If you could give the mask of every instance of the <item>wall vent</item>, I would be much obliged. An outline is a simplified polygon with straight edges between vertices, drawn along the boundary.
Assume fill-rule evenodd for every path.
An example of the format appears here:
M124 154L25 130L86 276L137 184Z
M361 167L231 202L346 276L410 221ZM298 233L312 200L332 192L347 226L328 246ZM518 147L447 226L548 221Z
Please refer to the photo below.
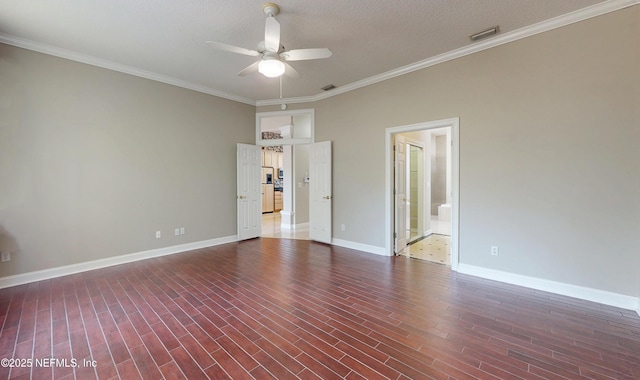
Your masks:
M332 84L330 84L328 85L321 88L321 89L325 91L328 91L336 88L336 86Z
M495 26L495 27L490 28L472 35L470 36L469 37L472 42L476 42L483 39L493 36L499 33L500 31L499 26Z

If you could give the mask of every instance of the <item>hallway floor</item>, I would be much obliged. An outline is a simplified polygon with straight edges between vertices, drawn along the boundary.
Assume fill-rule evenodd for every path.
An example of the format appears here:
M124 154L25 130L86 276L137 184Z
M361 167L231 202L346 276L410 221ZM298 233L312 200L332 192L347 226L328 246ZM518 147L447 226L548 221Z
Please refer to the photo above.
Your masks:
M261 237L272 238L298 239L309 240L309 234L308 223L305 227L293 229L282 229L281 224L281 216L280 212L275 212L269 213L262 214L262 232Z

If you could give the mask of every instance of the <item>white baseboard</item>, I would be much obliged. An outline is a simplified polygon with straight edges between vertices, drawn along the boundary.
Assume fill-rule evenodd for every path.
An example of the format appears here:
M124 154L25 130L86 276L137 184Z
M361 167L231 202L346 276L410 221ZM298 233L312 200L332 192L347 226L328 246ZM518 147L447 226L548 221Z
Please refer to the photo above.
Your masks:
M283 222L280 227L284 230L294 230L298 229L309 228L309 224L308 222L296 224L287 224Z
M640 298L589 288L490 269L459 263L458 272L475 276L576 298L636 311L640 317ZM179 253L233 242L237 242L237 235L161 248L75 264L0 278L0 289L96 269L157 257ZM374 254L386 256L385 248L334 238L332 244L338 246Z
M332 244L338 246L342 247L361 251L378 255L388 256L386 252L384 247L380 247L349 241L340 239L332 238Z
M640 315L640 298L601 290L548 280L505 272L461 263L458 266L458 272L492 280L498 281L562 295L595 302L607 305L635 311Z
M295 228L295 227L292 223L292 222L294 218L294 213L288 211L282 210L280 211L281 219L281 229L290 230Z
M9 287L48 279L111 266L162 256L168 255L234 242L238 240L237 235L233 235L225 237L190 243L156 249L135 253L122 255L80 263L10 276L0 278L0 289Z

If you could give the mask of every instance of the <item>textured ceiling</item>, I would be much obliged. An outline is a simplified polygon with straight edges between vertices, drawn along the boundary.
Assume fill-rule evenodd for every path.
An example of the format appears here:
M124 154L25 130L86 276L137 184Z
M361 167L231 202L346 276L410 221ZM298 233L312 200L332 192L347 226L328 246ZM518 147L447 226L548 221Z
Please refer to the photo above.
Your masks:
M0 38L17 40L71 52L160 76L252 102L280 97L278 79L269 79L257 74L239 78L236 73L253 62L256 58L214 50L204 42L208 40L254 49L264 34L263 0L196 0L180 1L158 0L1 0L0 5ZM281 43L288 49L326 47L332 50L334 56L323 60L291 62L301 75L300 79L283 78L283 96L287 98L311 96L321 93L321 87L331 83L340 87L471 44L467 36L498 24L503 34L596 4L603 0L405 0L389 1L353 0L346 1L324 0L277 0L281 10L277 18L281 25Z

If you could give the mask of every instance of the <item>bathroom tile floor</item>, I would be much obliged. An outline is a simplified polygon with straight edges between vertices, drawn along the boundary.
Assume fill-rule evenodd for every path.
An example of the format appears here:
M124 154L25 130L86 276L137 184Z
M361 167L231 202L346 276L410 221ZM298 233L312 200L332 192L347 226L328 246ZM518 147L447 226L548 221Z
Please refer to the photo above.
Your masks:
M448 265L451 263L450 249L450 236L436 234L432 234L408 246L405 250L406 256L438 263Z

